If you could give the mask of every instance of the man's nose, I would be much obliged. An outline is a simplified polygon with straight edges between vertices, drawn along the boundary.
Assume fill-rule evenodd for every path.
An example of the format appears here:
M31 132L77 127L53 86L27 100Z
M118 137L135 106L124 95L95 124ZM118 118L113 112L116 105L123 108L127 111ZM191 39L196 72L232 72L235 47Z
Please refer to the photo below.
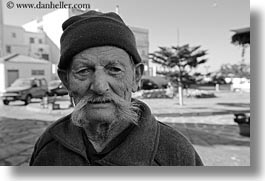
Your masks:
M104 94L109 91L109 86L106 75L105 74L103 71L104 70L96 70L94 74L94 78L92 82L91 81L90 90L91 90L96 94L100 95Z

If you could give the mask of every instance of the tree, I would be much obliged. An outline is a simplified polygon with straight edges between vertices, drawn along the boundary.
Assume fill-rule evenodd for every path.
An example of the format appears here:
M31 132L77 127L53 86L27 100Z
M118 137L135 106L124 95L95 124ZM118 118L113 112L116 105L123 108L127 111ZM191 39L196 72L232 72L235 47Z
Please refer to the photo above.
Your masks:
M198 50L202 47L201 46L197 46L191 47L187 44L182 46L162 47L159 47L159 50L154 52L155 53L148 54L150 55L150 59L155 63L159 64L168 69L168 71L160 72L161 73L168 77L169 77L172 82L177 84L179 88L179 101L180 105L183 105L183 99L182 88L190 81L192 76L191 74L191 70L195 68L199 65L204 63L208 60L204 58L206 54L206 50Z
M222 76L227 77L237 77L241 78L243 77L251 79L250 78L250 65L249 65L242 63L238 63L240 64L223 64L220 69L219 72Z
M242 54L241 52L242 64L240 65L244 66L245 62L245 51L248 46L250 46L250 28L248 27L249 28L244 28L236 30L232 30L235 32L236 32L232 37L231 43L235 45L243 47L242 48ZM242 68L244 68L243 66Z

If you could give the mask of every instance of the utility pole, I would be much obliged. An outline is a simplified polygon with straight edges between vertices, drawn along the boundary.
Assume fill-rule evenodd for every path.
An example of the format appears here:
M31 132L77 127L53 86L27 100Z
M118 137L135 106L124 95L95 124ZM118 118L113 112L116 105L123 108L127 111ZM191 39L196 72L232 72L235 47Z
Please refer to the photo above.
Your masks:
M183 91L182 78L181 79L182 74L181 76L182 72L180 69L179 76L180 76L179 79L178 91L179 97L179 105L182 106L183 106ZM179 27L177 30L177 45L179 48L180 40L180 36Z

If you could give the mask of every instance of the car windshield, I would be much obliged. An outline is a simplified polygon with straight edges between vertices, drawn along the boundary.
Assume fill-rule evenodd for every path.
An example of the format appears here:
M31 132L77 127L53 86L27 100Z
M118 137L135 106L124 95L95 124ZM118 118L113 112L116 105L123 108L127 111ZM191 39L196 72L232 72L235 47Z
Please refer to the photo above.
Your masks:
M49 87L55 87L59 85L60 83L60 81L52 81L50 82L49 83Z
M12 83L11 87L18 87L31 86L31 80L29 79L18 79L13 83Z

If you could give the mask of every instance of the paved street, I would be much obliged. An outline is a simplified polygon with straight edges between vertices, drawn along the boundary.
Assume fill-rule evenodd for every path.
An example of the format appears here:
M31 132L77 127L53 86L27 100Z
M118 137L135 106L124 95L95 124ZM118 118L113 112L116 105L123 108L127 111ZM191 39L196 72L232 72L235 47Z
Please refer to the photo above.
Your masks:
M30 155L32 154L34 144L36 140L45 129L51 122L34 120L26 119L21 119L7 118L1 117L0 120L0 165L28 165Z
M185 99L185 106L181 107L177 104L177 100L163 99L148 99L142 100L150 106L157 119L168 124L181 132L192 142L204 161L205 165L212 166L216 165L221 166L246 166L250 165L250 138L238 135L238 126L233 120L233 116L232 112L249 112L249 94L231 93L220 93L217 98L207 99ZM35 141L45 129L45 128L55 120L71 112L71 109L66 109L69 102L65 101L59 101L63 109L54 111L47 109L40 108L39 100L35 100L32 104L24 107L22 102L13 103L9 106L0 105L0 165L28 165L29 159L32 152Z

